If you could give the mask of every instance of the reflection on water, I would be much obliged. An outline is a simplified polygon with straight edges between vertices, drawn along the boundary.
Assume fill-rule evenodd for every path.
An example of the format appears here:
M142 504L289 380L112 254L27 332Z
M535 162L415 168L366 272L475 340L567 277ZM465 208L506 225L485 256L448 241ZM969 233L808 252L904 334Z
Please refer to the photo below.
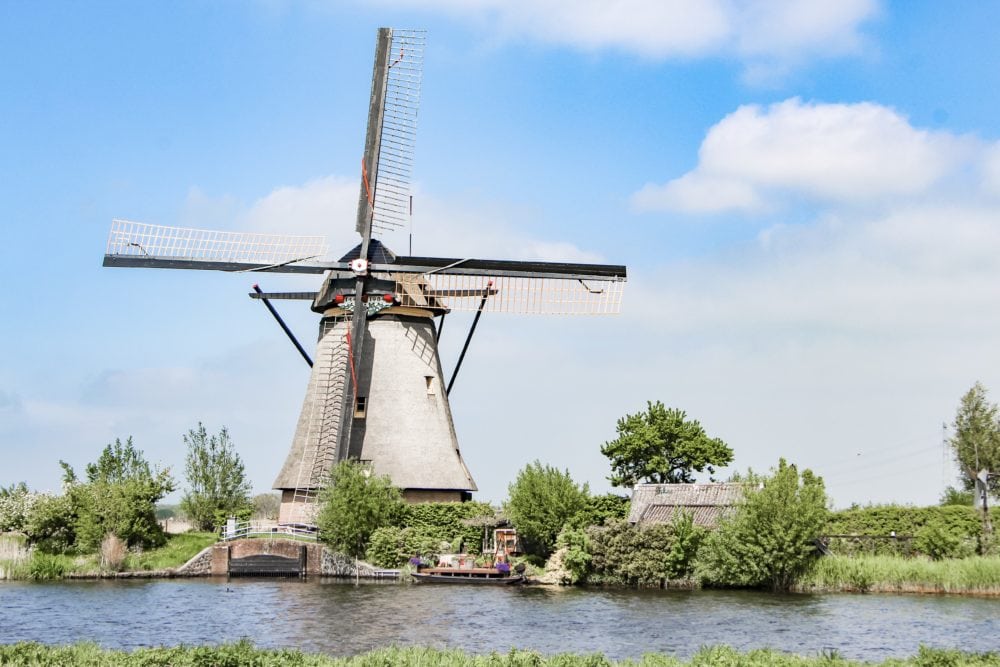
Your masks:
M703 645L726 644L742 650L769 647L808 655L834 648L846 657L871 660L914 654L920 644L983 651L1000 649L1000 600L937 596L840 595L781 595L726 591L648 591L374 584L355 584L338 581L260 580L155 580L40 583L0 582L0 642L31 640L57 644L88 639L110 647L215 643L247 637L259 646L289 647L344 656L391 644L460 648L475 653L524 648L547 652L604 653L615 660L657 651L688 657Z

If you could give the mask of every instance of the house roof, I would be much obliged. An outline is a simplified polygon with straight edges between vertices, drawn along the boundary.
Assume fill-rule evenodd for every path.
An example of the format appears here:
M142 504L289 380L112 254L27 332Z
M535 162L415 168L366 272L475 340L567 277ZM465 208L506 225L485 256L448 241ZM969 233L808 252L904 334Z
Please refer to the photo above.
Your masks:
M706 484L638 484L633 490L628 519L630 523L644 525L671 522L680 511L686 511L692 515L695 524L710 527L716 525L720 519L731 511L743 496L744 485L740 483L710 483Z

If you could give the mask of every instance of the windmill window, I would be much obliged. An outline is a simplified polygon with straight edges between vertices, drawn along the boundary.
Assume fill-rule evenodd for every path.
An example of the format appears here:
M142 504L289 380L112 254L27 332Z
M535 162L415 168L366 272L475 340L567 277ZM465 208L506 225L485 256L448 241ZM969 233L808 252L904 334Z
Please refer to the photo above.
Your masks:
M426 391L428 395L436 395L435 378L432 376L425 376L426 387Z
M367 401L365 396L357 396L354 414L354 418L366 418Z

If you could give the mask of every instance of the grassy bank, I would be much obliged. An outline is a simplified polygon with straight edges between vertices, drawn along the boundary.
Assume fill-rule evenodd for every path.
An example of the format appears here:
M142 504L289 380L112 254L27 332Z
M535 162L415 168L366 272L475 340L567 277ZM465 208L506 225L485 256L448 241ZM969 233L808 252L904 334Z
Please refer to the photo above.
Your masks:
M0 579L54 580L70 576L100 576L102 572L99 554L67 555L51 555L28 549L22 536L3 534L0 538ZM164 570L181 566L206 547L214 543L218 537L213 533L187 533L169 536L166 544L162 547L139 553L128 552L122 563L120 571L141 571Z
M831 556L818 559L809 573L800 579L795 589L802 591L896 592L919 593L949 593L991 595L1000 595L1000 557L975 557L937 561L889 556Z
M474 656L461 651L420 648L389 648L344 658L305 654L294 650L275 650L255 649L248 641L214 647L186 647L139 649L132 653L104 650L92 644L51 647L33 643L24 643L0 646L0 665L87 665L143 667L148 666L208 666L221 667L251 665L258 667L283 666L309 667L313 666L360 667L457 667L461 666L490 667L593 667L624 665L652 667L670 667L719 665L752 667L779 666L795 667L864 665L905 666L1000 666L1000 654L973 654L956 651L921 648L915 656L900 660L891 659L880 663L865 663L842 659L834 653L810 657L795 656L768 650L741 653L726 647L704 648L689 661L652 653L636 661L612 661L599 654L589 655L565 654L547 657L531 651L512 651L508 653Z

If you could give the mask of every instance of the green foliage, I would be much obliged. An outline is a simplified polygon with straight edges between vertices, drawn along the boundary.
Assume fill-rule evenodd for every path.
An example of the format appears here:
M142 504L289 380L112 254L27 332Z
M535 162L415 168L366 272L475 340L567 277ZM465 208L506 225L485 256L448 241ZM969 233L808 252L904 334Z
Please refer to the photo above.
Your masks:
M387 526L398 526L406 509L398 489L393 487L388 476L380 476L373 474L369 466L352 460L339 462L332 470L329 484L320 493L320 510L317 521L322 539L334 549L357 558L363 557L370 537L376 529Z
M698 572L703 582L709 585L743 587L768 587L774 590L787 590L808 567L816 554L814 541L821 534L827 519L827 500L822 480L807 469L800 474L795 466L782 459L771 477L761 480L762 488L747 484L748 492L738 507L735 515L722 521L717 529L707 537L699 553Z
M445 546L450 550L450 544L439 537L439 532L429 528L385 526L372 532L364 560L379 567L394 568L401 566L413 557L420 557L424 563L434 563Z
M605 527L591 527L587 532L590 541L591 571L596 581L633 586L663 586L667 582L690 578L700 544L705 534L704 529L694 526L690 516L683 513L672 524L637 527L622 520L609 522Z
M458 552L460 547L467 553L481 553L483 530L481 526L465 525L464 521L481 517L494 517L495 509L487 503L479 502L454 503L450 501L440 503L422 503L406 505L401 521L402 526L418 529L423 533L440 541L448 541L454 545L453 550Z
M199 422L197 428L191 430L182 438L187 447L185 470L189 488L181 500L181 508L195 527L201 530L211 530L225 522L226 517L235 516L241 520L248 520L252 514L251 485L245 474L245 467L225 427L216 435L209 436L203 424Z
M988 401L986 388L977 382L961 399L953 425L953 434L949 440L957 464L962 474L960 478L965 489L973 489L974 480L979 470L1000 471L1000 410L997 405Z
M77 517L76 510L69 495L55 496L48 494L38 494L34 499L23 530L28 537L30 543L40 552L50 554L59 554L68 550L76 543L76 527Z
M893 533L903 538L920 535L924 528L932 524L947 535L950 541L959 543L955 553L973 553L979 546L982 530L981 515L971 506L950 505L946 506L916 507L893 505L856 507L831 513L823 532L827 535L889 536ZM919 540L865 540L839 539L830 541L830 549L840 555L862 554L877 555L932 555L922 550L928 544ZM1000 521L1000 508L993 508L991 514L995 523Z
M458 650L421 647L395 647L374 649L359 655L340 657L321 654L307 654L295 649L257 649L248 639L234 643L206 646L186 646L141 648L130 652L102 648L90 642L63 646L26 642L0 645L0 665L100 665L108 667L203 667L372 667L376 666L415 667L700 667L712 665L739 665L747 667L818 667L828 665L847 667L955 667L967 665L975 667L1000 667L1000 653L975 654L957 650L920 647L917 655L906 659L893 658L881 663L862 662L844 659L831 650L810 658L768 649L754 650L744 653L725 646L703 647L687 662L666 654L648 654L637 660L613 661L600 654L559 654L547 656L528 650L512 649L508 652L477 655Z
M26 484L22 482L8 487L0 487L0 532L24 532L26 528L32 507L38 498L39 494L30 492Z
M609 478L613 485L631 487L640 482L667 483L690 483L694 481L693 472L707 471L713 475L716 466L727 466L733 459L733 450L721 439L709 437L699 422L695 420L688 421L685 411L665 408L662 402L648 402L646 411L626 416L618 420L617 428L618 438L601 446L601 452L611 460L612 474Z
M75 517L74 528L77 548L86 552L96 551L106 534L112 533L124 540L131 547L147 548L162 545L166 539L156 519L155 513L156 503L175 488L169 470L153 469L129 437L124 444L118 439L112 444L107 445L96 462L86 466L86 482L78 481L72 468L63 462L67 492Z
M576 528L566 527L559 534L556 541L557 549L564 550L562 554L562 566L570 574L567 584L574 584L586 579L592 558L590 554L590 543L585 530Z
M627 496L621 496L611 493L589 497L583 510L571 519L572 525L577 527L602 526L612 521L625 519L628 515L630 500Z
M281 498L279 494L273 493L264 493L254 496L252 500L253 510L253 517L258 519L277 520L279 515Z
M796 585L796 589L806 591L855 591L987 594L994 595L1000 593L1000 558L979 556L958 560L933 561L923 558L908 558L881 555L877 556L829 556L817 559Z
M933 560L938 560L969 557L974 554L974 550L968 542L953 534L942 520L938 519L928 522L917 531L914 542L914 546L920 553L925 554Z
M975 504L974 490L958 489L949 485L945 490L940 498L939 505L944 506L964 506L971 507Z
M578 486L572 479L568 471L562 472L537 460L520 471L517 478L508 488L509 496L506 506L508 515L516 528L527 552L546 558L551 552L558 534L566 523L586 508L589 495L589 485Z
M167 536L167 542L163 546L138 553L132 552L127 555L125 561L125 569L146 571L155 570L162 570L181 566L204 549L217 541L218 537L215 533L201 532L190 532L181 534Z
M37 550L32 556L28 564L28 573L30 578L36 580L51 580L63 578L68 568L66 557L60 555L44 553Z

